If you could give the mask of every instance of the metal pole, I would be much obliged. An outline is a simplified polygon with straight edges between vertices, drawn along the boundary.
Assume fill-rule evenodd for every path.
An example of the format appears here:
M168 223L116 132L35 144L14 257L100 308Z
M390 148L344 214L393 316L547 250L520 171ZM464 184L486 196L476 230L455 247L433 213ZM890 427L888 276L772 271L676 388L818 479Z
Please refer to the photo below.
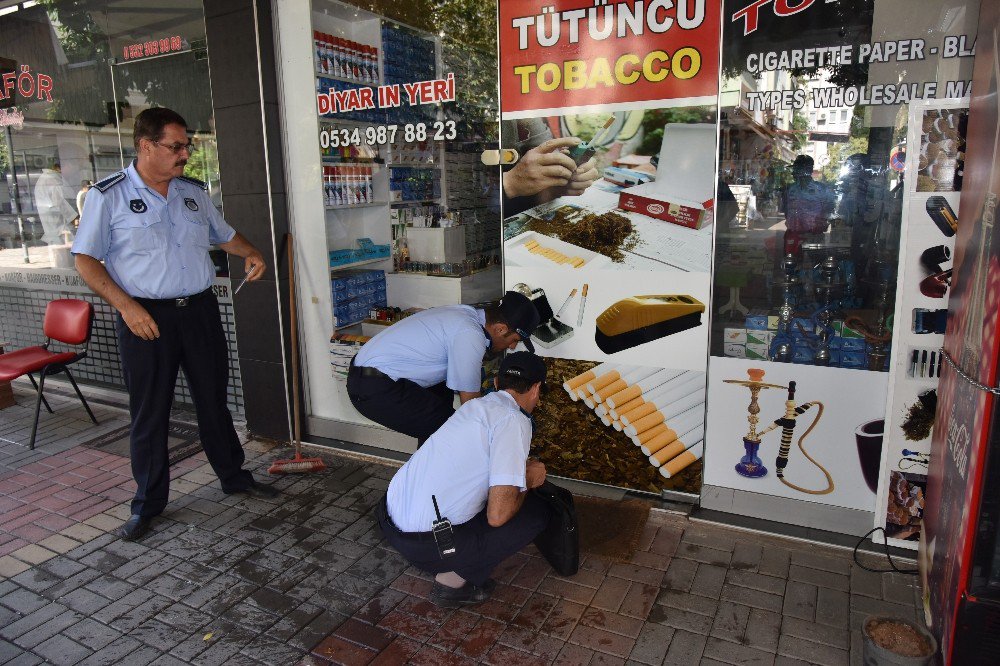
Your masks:
M16 165L14 161L14 155L11 130L9 126L4 126L4 132L12 178L12 203L17 222L18 232L22 240L23 258L23 263L30 263L30 260L27 243L25 236L22 211L19 195L19 189L16 172Z

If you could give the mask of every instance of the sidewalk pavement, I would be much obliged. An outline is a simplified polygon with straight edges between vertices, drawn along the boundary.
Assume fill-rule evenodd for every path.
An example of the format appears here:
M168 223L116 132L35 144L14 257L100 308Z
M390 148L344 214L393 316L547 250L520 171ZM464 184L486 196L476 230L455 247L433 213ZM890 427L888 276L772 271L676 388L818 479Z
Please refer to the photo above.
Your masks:
M497 590L487 603L455 611L441 609L428 602L431 578L407 565L381 538L371 511L396 468L379 462L321 452L330 467L321 474L268 478L265 470L272 460L290 453L253 440L246 443L248 468L283 491L277 502L223 495L202 453L173 467L170 505L146 539L126 544L108 533L128 517L132 483L127 459L78 445L128 421L121 410L99 406L100 428L91 425L77 402L55 396L54 415L44 414L37 452L0 440L0 664L254 665L259 664L610 664L861 664L861 622L872 612L918 619L915 576L870 573L853 563L849 552L689 520L684 516L653 510L633 561L621 564L586 555L580 572L570 579L556 576L532 546L510 559L496 572ZM15 387L19 405L0 411L0 439L27 440L21 421L30 416L31 390Z

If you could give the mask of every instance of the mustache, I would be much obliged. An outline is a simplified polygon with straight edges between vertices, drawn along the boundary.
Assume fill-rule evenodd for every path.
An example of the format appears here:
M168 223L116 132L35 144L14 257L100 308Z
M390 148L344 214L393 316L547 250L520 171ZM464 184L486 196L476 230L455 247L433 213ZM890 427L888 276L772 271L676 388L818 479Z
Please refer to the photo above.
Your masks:
M187 160L181 160L176 163L175 166L181 167L186 166L187 162Z

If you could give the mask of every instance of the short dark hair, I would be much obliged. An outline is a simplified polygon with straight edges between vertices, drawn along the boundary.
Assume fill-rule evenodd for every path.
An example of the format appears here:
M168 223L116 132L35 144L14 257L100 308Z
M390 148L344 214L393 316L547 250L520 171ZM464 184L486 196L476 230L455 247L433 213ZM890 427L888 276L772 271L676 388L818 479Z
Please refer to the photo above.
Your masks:
M498 375L497 380L497 386L499 390L503 390L510 389L517 393L522 394L527 393L533 386L539 382L513 376L509 375Z
M136 115L133 131L133 138L134 146L138 152L141 139L145 139L155 142L162 138L164 127L171 124L176 124L187 128L187 124L183 117L176 112L167 108L160 107L147 109Z
M505 318L499 306L499 302L492 302L484 308L484 312L487 325L490 325L498 323L506 325L510 328L510 324Z

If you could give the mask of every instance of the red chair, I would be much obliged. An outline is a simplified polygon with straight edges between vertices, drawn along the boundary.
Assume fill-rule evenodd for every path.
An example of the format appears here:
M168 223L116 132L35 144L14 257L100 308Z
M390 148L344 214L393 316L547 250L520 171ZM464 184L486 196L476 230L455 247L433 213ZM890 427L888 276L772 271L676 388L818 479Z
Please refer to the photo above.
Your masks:
M85 301L74 299L59 299L50 302L47 306L42 330L47 338L43 345L21 349L0 355L0 381L10 381L26 374L37 391L36 407L29 448L34 449L41 403L52 414L52 410L43 394L45 377L61 372L65 372L93 423L98 422L70 372L68 366L86 357L94 316L93 306ZM62 352L52 352L47 348L52 340L75 346L84 345L83 352L66 351ZM37 384L33 376L34 371L40 373Z

